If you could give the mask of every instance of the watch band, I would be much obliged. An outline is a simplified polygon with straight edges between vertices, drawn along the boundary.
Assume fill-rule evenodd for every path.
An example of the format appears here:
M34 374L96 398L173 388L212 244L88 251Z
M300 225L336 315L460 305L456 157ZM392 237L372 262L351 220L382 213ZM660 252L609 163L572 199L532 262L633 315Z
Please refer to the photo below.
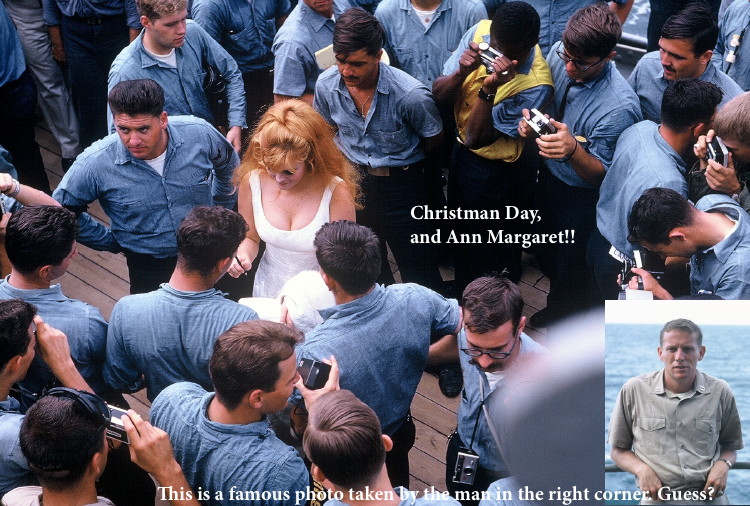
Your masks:
M483 87L480 87L478 94L478 98L484 101L489 102L494 102L495 97L496 95L495 93L489 94L484 91Z
M722 458L720 458L716 460L718 461L722 461L726 463L730 470L733 466L733 465L728 459Z

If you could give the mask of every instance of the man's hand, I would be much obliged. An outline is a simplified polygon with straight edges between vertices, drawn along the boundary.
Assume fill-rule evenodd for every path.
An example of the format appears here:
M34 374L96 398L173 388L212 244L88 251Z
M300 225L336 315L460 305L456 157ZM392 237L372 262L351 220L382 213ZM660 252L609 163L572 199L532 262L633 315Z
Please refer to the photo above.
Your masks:
M129 449L132 462L147 472L155 476L170 468L179 467L174 457L173 448L166 432L153 426L148 422L143 420L139 414L131 409L127 411L127 416L121 419L130 441Z
M660 283L655 279L651 273L644 269L634 267L630 270L637 276L632 277L629 282L629 289L639 290L639 281L638 277L640 277L643 284L642 289L652 292L655 299L664 300L669 300L673 299L670 293L660 285Z
M729 467L723 460L717 460L713 465L708 475L706 483L702 490L710 494L711 499L722 496L726 489Z
M63 43L60 26L48 26L48 30L50 38L52 54L53 58L58 64L62 65L66 63L66 55Z
M231 127L226 135L227 140L229 141L235 151L235 152L239 153L242 145L241 134L241 128L242 127L238 126Z
M651 499L655 501L659 501L658 494L658 490L662 487L662 483L651 467L644 463L634 472L636 478L638 487L644 492L648 492Z
M481 64L481 58L479 55L479 50L478 45L474 42L470 42L468 48L464 50L464 52L459 59L459 73L462 78L466 78L470 74Z
M67 337L63 332L45 323L38 314L33 320L36 327L36 339L38 348L42 358L54 373L56 368L63 368L73 364Z
M519 122L517 130L521 138L527 138L535 136L535 131L529 126L527 120L531 119L530 118L530 110L525 108L521 110L523 116Z
M694 147L694 154L698 158L701 170L705 171L706 180L710 188L714 190L731 196L740 192L742 187L737 176L733 161L732 153L729 153L727 165L726 167L713 160L709 160L707 154L707 144L711 142L715 136L714 130L709 130L707 135L699 137Z
M552 159L559 159L571 157L577 148L577 142L570 132L568 127L565 123L559 122L550 117L550 124L558 130L553 134L546 134L539 137L536 141L539 148L539 153L542 157Z
M330 364L331 368L328 380L322 388L315 390L308 389L304 386L302 378L299 379L295 385L304 399L306 408L309 411L317 399L323 394L340 389L339 382L339 368L335 356L331 355L329 360L323 360L323 362Z
M505 55L496 57L491 64L495 72L489 74L484 81L483 86L492 93L495 93L500 86L509 82L516 76L516 70L517 60L511 60L507 57Z

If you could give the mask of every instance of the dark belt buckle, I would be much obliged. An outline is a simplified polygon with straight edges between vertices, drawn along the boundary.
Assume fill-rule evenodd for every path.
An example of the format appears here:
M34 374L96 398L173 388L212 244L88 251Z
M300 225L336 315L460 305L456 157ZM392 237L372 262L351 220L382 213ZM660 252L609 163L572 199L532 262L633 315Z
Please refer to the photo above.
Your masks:
M103 19L98 17L86 17L85 20L86 24L90 26L97 26L102 24L103 23Z

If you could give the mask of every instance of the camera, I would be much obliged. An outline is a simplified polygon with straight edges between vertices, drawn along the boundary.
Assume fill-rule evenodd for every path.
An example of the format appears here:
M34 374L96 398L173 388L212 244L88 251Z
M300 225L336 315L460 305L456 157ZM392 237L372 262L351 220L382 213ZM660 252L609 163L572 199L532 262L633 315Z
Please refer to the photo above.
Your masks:
M719 137L715 136L710 143L707 143L707 153L708 159L714 160L722 166L726 167L728 163L728 150L726 146L723 142Z
M304 358L299 361L297 370L302 378L304 386L309 389L314 390L322 388L328 380L331 369L331 365L311 359Z
M627 293L629 282L636 274L630 270L634 267L648 271L657 281L661 281L664 274L663 270L657 270L661 267L655 264L653 255L650 260L647 255L639 250L633 251L635 261L633 262L626 258L623 259L623 264L621 270L621 290L618 299L623 300L627 298ZM639 284L638 291L643 291L642 281L639 280Z
M122 417L127 414L127 411L117 407L109 405L106 406L110 409L111 416L110 423L106 430L106 436L111 439L120 441L126 444L130 444L127 433L122 422Z
M456 483L468 485L473 485L476 475L479 459L478 454L472 450L467 448L460 448L458 453L452 481Z
M0 217L6 213L5 201L4 200L1 196L0 198Z
M480 51L479 55L482 60L488 74L493 74L495 70L492 64L495 58L501 58L505 55L491 47L487 42L482 42L477 45ZM504 71L501 75L507 75L508 71Z
M527 123L539 136L556 133L556 129L544 115L538 109L530 109L530 117L527 121Z

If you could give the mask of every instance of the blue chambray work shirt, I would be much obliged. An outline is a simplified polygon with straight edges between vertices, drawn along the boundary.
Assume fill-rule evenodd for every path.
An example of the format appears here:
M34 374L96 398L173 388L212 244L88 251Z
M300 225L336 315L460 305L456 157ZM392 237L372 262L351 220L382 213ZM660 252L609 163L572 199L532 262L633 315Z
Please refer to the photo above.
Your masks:
M19 413L20 405L16 399L9 397L0 402L0 463L0 498L9 491L17 487L37 483L27 462L20 449L19 436L20 428L24 417Z
M191 12L193 19L203 27L213 39L223 46L235 60L242 73L273 67L273 55L271 47L276 31L277 20L288 14L291 9L290 0L195 0Z
M629 235L627 221L633 205L646 189L656 187L672 189L687 198L688 188L685 175L687 170L684 160L667 142L659 133L659 125L646 119L630 127L623 132L617 145L612 162L601 185L599 201L597 205L597 226L603 237L620 252L632 260L635 246L626 239Z
M523 109L539 108L551 100L555 89L548 85L540 85L522 91L505 99L494 105L492 110L493 126L497 131L513 138L518 138L519 134L517 128ZM443 75L450 75L459 70L459 60L465 50L469 47L469 43L473 40L478 25L473 25L464 35L453 53L443 66ZM516 65L516 73L529 75L535 56L535 51L540 50L536 48L530 52L528 59ZM483 41L489 44L490 40L490 34L483 35Z
M469 28L487 17L486 9L480 0L442 0L438 7L429 26L426 28L415 12L409 0L384 0L379 5L375 14L385 29L387 42L385 48L391 59L391 64L414 77L431 89L434 80L441 75L443 65L458 45L463 35Z
M62 205L80 212L97 198L111 222L111 234L87 214L80 215L88 223L79 222L82 231L78 241L95 249L118 252L120 247L139 253L161 258L171 257L177 254L176 231L180 223L192 208L201 205L221 205L230 209L235 205L236 197L231 180L235 169L239 164L239 158L229 143L214 127L199 118L179 116L169 118L168 131L169 139L164 166L164 176L160 175L144 161L135 158L125 147L117 134L112 134L93 144L78 157L52 195Z
M329 68L319 77L315 90L314 106L327 122L337 128L335 142L349 160L357 164L374 167L394 167L412 164L423 160L425 156L420 139L436 136L443 130L440 115L431 92L417 80L402 71L380 63L378 83L366 118L362 117L336 67Z
M174 449L175 457L194 491L199 488L210 493L210 499L200 502L207 506L219 506L230 503L230 490L235 485L235 491L274 491L278 494L288 492L292 500L268 500L260 502L265 506L286 506L293 503L296 491L305 491L310 484L310 478L304 463L295 450L278 439L265 418L261 421L242 425L237 424L229 425L211 421L207 416L207 409L215 394L193 383L181 382L166 388L153 402L150 413L152 424L168 433ZM223 500L216 500L217 491L223 492ZM238 504L249 504L253 501L239 501Z
M0 47L3 48L3 63L0 67L0 86L3 86L18 79L26 68L25 57L16 30L15 26L7 12L4 3L0 7Z
M274 38L272 48L274 56L274 94L299 97L306 93L314 93L316 81L323 71L319 68L315 56L316 52L332 44L333 40L334 19L324 17L313 10L301 0L290 14ZM334 18L338 18L351 5L348 0L334 0Z
M450 497L447 498L443 497L441 492L437 492L434 498L429 491L421 497L416 498L417 492L412 492L402 487L395 487L393 491L393 498L403 498L397 506L420 506L424 505L439 506L461 506L458 501ZM336 499L329 499L325 504L329 506L348 506L350 504ZM384 500L391 499L384 496Z
M660 61L660 51L654 51L643 56L630 75L628 82L639 97L643 118L660 124L661 118L661 108L663 95L670 81L663 76L663 68ZM719 109L731 99L742 93L742 89L728 76L709 63L704 72L698 79L713 83L722 90L723 96Z
M126 15L127 24L130 29L141 30L140 16L137 9L136 0L42 0L43 14L45 24L52 26L60 25L63 15L69 17L104 17Z
M750 90L750 56L747 55L748 39L750 39L750 32L746 29L750 24L750 0L736 0L726 9L719 22L720 31L716 46L712 57L712 61L720 71L726 72L729 65L725 58L731 48L730 44L734 35L740 35L744 29L745 33L740 41L740 49L736 53L736 60L729 68L728 75L745 91Z
M144 31L117 56L110 68L108 82L108 92L120 81L148 78L153 79L163 88L165 97L165 110L171 115L192 115L211 122L213 119L203 87L203 83L206 72L203 68L203 61L217 69L227 81L226 88L229 126L247 127L246 120L246 106L242 76L233 58L195 22L188 20L186 34L183 45L175 50L177 64L176 68L157 60L145 51L143 44ZM111 114L107 114L111 130L114 131Z
M458 410L458 433L464 445L470 446L474 429L476 424L476 434L472 448L480 457L479 466L496 473L500 473L508 471L493 436L482 408L482 401L493 395L509 395L517 385L509 385L507 377L496 385L495 389L491 390L486 375L476 366L469 363L471 357L465 353L459 351L459 357L463 375L464 385ZM511 367L517 367L520 363L533 358L534 354L546 353L547 349L522 332L519 343L520 350ZM468 346L464 329L458 334L458 344L459 350ZM481 394L480 381L483 385L484 399Z
M408 412L426 363L432 334L441 336L454 333L460 320L458 303L419 285L409 283L387 286L376 285L370 293L356 300L319 311L325 321L307 334L304 342L298 345L296 351L298 359L307 358L322 360L334 355L339 363L341 388L349 390L374 410L381 422L383 433L391 435L400 427ZM300 397L293 396L293 401L298 401Z
M105 380L115 389L125 391L134 391L142 387L141 375L145 376L148 399L152 401L167 386L184 380L197 383L207 390L213 389L208 370L208 366L217 337L236 324L246 321L258 319L256 311L225 298L225 294L215 289L195 292L177 290L165 282L160 288L149 293L126 296L119 300L113 309L106 346Z
M44 289L23 289L12 286L9 281L10 275L0 282L0 299L22 299L37 306L39 315L50 325L64 332L68 338L71 356L76 367L86 381L97 394L103 394L113 391L104 381L102 371L104 364L108 325L98 308L79 300L69 298L63 294L60 285L56 284ZM56 378L39 354L34 359L25 378L19 384L23 391L33 393L41 393L44 388Z
M555 51L564 51L563 42L557 42L549 52L547 59L553 78L556 90L550 114L553 118L566 124L572 135L586 138L584 148L601 162L606 170L610 166L619 136L624 130L642 119L638 97L618 70L613 62L609 62L598 76L585 82L577 83L570 87L566 99L567 104L564 110L564 118L559 114L565 89L571 81L565 69L565 64ZM569 162L553 159L545 159L544 163L553 175L570 186L589 188L596 188L577 174Z
M736 228L724 239L708 250L696 252L691 259L690 281L692 294L705 293L712 293L728 300L743 300L750 299L750 216L734 201L726 195L712 194L701 198L696 205L698 209L707 212L721 212L737 223Z

